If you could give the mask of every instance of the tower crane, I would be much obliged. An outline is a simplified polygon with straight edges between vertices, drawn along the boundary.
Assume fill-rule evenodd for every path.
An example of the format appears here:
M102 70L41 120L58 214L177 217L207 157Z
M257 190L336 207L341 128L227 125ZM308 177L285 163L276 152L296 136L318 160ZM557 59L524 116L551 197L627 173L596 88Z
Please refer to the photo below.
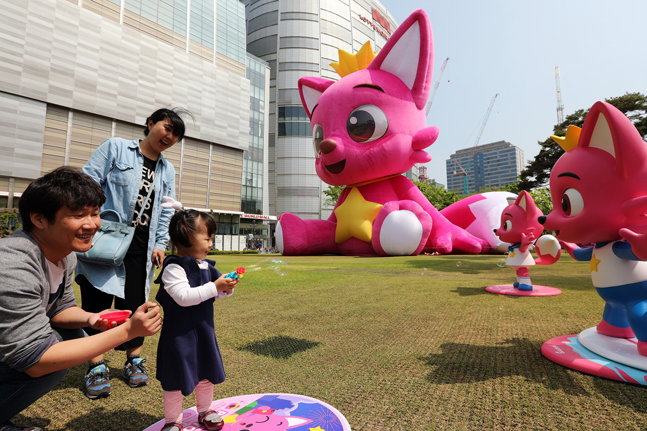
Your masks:
M557 99L557 120L559 125L564 122L563 112L564 108L562 101L561 93L560 74L559 66L556 66L555 69L556 91Z
M480 130L473 147L473 149L468 159L466 170L459 164L457 160L454 160L457 166L460 168L461 172L453 175L456 176L463 176L463 194L468 195L469 193L469 172L474 155L478 144L480 140L496 99L498 96L498 92L492 99L487 111Z
M444 61L442 65L440 70L439 75L435 83L434 88L430 96L425 109L425 115L427 116L430 110L433 101L439 86L441 78L449 60L448 56ZM427 181L428 179L426 172L426 167L422 164L418 164L419 178L420 181Z
M442 65L436 82L433 90L425 108L425 113L427 116L429 112L436 93L440 84L440 81L442 77L444 71L447 65L449 58L448 56L444 61Z

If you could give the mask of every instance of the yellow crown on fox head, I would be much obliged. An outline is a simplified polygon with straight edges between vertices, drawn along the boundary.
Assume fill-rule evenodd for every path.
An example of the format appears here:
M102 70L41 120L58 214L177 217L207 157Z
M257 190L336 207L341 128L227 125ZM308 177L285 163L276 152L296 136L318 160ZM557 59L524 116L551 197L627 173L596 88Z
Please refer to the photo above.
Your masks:
M341 49L338 50L339 54L339 62L335 62L330 64L342 78L354 72L367 68L376 55L373 51L370 41L367 41L357 53L353 54Z
M577 127L578 126L569 125L565 137L561 137L554 135L551 136L551 139L557 143L562 149L567 152L571 150L576 147L581 133L581 128Z

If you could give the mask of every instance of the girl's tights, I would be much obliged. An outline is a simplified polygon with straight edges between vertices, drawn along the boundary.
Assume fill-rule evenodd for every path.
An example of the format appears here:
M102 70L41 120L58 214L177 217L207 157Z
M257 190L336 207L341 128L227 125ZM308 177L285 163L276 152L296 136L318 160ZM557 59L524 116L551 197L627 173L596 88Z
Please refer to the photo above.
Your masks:
M176 391L164 391L163 396L163 401L165 413L165 423L182 423L182 406L183 396L180 390ZM213 399L213 384L206 379L199 382L195 389L197 406L197 410L200 414L210 410Z

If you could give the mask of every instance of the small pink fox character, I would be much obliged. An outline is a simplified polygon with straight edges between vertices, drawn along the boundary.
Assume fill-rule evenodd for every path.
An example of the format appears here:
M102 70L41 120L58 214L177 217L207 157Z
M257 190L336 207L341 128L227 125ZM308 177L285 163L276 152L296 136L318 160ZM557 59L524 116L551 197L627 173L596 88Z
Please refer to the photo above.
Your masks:
M526 191L522 191L510 206L505 208L501 215L501 226L493 232L504 242L510 243L506 264L516 270L517 279L513 286L522 291L532 291L533 287L529 276L528 267L537 264L547 265L557 261L561 253L559 246L552 236L543 236L541 243L547 244L541 252L537 246L539 257L536 262L530 253L529 246L534 243L537 235L541 234L543 227L537 219L543 215L541 210L537 208L530 194ZM549 246L552 237L552 247ZM548 250L548 254L542 254Z
M285 431L297 427L301 427L313 421L310 419L294 416L287 416L274 414L276 410L267 406L259 406L250 411L246 412L235 418L235 422L226 423L221 431L252 431L258 427L263 430L281 431Z
M598 333L615 337L636 337L638 341L638 353L647 357L647 245L647 173L647 145L629 119L616 108L606 102L596 102L590 110L581 129L574 126L569 127L565 138L552 137L566 151L554 165L550 178L550 190L554 206L551 213L540 219L545 229L556 232L557 239L573 258L580 261L589 261L592 281L598 293L606 302L601 323L597 325ZM579 248L573 243L594 243L593 247Z
M283 255L343 254L350 255L417 255L426 247L445 254L455 250L467 253L478 253L488 246L487 241L475 237L450 222L434 208L414 184L402 174L415 164L428 162L432 158L424 149L432 144L438 136L438 127L426 127L425 105L430 91L433 66L433 46L430 22L424 11L418 9L404 21L366 68L348 73L337 82L323 78L309 77L299 79L298 85L303 105L311 120L315 157L315 169L320 179L330 185L345 186L330 217L326 220L304 220L290 213L282 214L277 225L276 234L278 248ZM357 55L366 59L366 46L373 56L370 45L365 46Z

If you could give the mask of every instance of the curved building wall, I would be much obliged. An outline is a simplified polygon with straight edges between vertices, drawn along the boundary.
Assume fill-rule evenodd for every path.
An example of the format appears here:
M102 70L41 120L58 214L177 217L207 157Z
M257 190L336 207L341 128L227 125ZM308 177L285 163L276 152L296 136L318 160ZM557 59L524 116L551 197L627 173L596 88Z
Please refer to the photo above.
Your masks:
M247 18L247 47L249 52L268 62L271 68L269 122L269 164L270 212L279 215L287 212L295 214L305 219L327 218L331 210L323 207L322 192L328 186L316 176L310 124L302 107L298 91L298 78L306 76L316 76L335 80L340 78L329 64L338 60L338 49L356 53L366 41L370 40L375 51L380 50L392 32L397 28L397 24L390 14L378 1L362 0L316 0L310 1L288 0L246 0Z

